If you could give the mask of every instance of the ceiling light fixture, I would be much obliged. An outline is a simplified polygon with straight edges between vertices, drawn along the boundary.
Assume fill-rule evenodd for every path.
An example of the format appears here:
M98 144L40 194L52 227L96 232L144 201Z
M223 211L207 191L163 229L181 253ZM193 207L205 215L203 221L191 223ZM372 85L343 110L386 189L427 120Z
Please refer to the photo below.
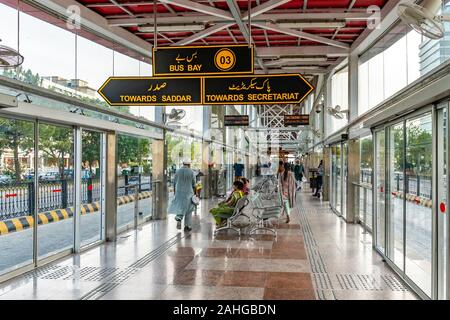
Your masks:
M321 22L289 21L285 21L283 22L279 22L276 24L280 27L285 28L299 29L298 28L304 29L325 28L342 28L346 26L346 22L344 21Z
M178 25L157 25L157 31L160 32L168 32L187 31L200 31L205 29L205 26L200 24L182 24ZM154 31L154 26L152 25L146 25L138 27L138 32L143 33L153 33Z

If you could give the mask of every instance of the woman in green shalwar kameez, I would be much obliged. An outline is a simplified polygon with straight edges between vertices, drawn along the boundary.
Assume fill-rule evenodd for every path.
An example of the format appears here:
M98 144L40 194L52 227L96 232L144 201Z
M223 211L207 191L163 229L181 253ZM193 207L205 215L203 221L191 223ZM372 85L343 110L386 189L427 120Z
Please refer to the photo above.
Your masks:
M242 181L237 180L233 183L234 189L232 193L228 199L224 201L219 203L217 207L211 209L210 212L213 216L216 222L216 225L219 226L225 221L232 216L235 207L239 199L241 199L244 195L243 189L244 185Z

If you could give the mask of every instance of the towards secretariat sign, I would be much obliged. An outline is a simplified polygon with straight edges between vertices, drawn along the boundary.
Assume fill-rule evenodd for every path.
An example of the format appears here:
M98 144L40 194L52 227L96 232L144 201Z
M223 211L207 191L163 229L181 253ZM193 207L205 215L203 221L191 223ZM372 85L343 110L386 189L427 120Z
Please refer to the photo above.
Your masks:
M204 83L204 93L203 104L210 104L284 104L299 103L314 89L312 85L299 74L279 74L275 75L260 75L238 76L229 76L205 78Z
M313 91L314 87L299 74L279 74L275 75L256 75L230 76L199 78L195 77L176 78L130 77L110 77L98 91L101 96L112 106L152 105L206 105L219 104L223 105L244 104L288 104L299 103Z

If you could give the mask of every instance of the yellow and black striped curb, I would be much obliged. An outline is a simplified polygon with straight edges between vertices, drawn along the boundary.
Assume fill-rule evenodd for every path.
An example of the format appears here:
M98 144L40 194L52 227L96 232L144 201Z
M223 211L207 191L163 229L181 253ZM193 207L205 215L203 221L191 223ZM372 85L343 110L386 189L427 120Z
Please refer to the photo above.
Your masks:
M34 223L34 219L31 215L18 218L14 218L0 222L0 235L6 234L19 231L33 227ZM46 224L59 221L73 217L74 207L68 207L70 208L53 210L41 213L38 214L38 225ZM99 202L95 202L91 204L83 204L81 207L81 215L93 213L100 210L100 206ZM134 201L134 196L130 196L122 196L117 199L117 205L123 205ZM139 193L139 200L151 197L151 191L147 191Z
M408 193L406 195L406 200L415 204L423 206L427 208L432 208L432 200L428 198L423 197ZM399 191L395 192L392 192L392 195L397 198L403 198L403 192Z

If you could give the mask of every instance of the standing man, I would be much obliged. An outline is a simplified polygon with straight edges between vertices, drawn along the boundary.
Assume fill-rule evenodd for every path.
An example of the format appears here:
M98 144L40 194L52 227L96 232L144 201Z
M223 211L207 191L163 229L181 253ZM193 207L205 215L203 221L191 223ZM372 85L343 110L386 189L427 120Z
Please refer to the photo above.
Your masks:
M303 164L301 160L297 159L296 162L294 169L295 178L297 183L297 190L301 190L301 187L302 179L304 175L304 168Z
M324 171L323 160L320 160L319 167L318 165L317 172L317 186L316 191L314 195L320 198L320 193L318 192L322 189Z
M239 158L237 163L234 164L233 167L235 175L235 180L239 180L239 179L243 178L244 164L242 164L242 159Z
M196 180L193 170L190 168L191 164L189 160L184 160L181 168L176 171L174 179L174 192L175 196L168 210L168 212L176 215L175 219L177 222L177 229L181 229L181 222L184 217L184 223L185 226L184 231L192 231L192 213L195 209L195 205L192 201L192 197L194 196Z

